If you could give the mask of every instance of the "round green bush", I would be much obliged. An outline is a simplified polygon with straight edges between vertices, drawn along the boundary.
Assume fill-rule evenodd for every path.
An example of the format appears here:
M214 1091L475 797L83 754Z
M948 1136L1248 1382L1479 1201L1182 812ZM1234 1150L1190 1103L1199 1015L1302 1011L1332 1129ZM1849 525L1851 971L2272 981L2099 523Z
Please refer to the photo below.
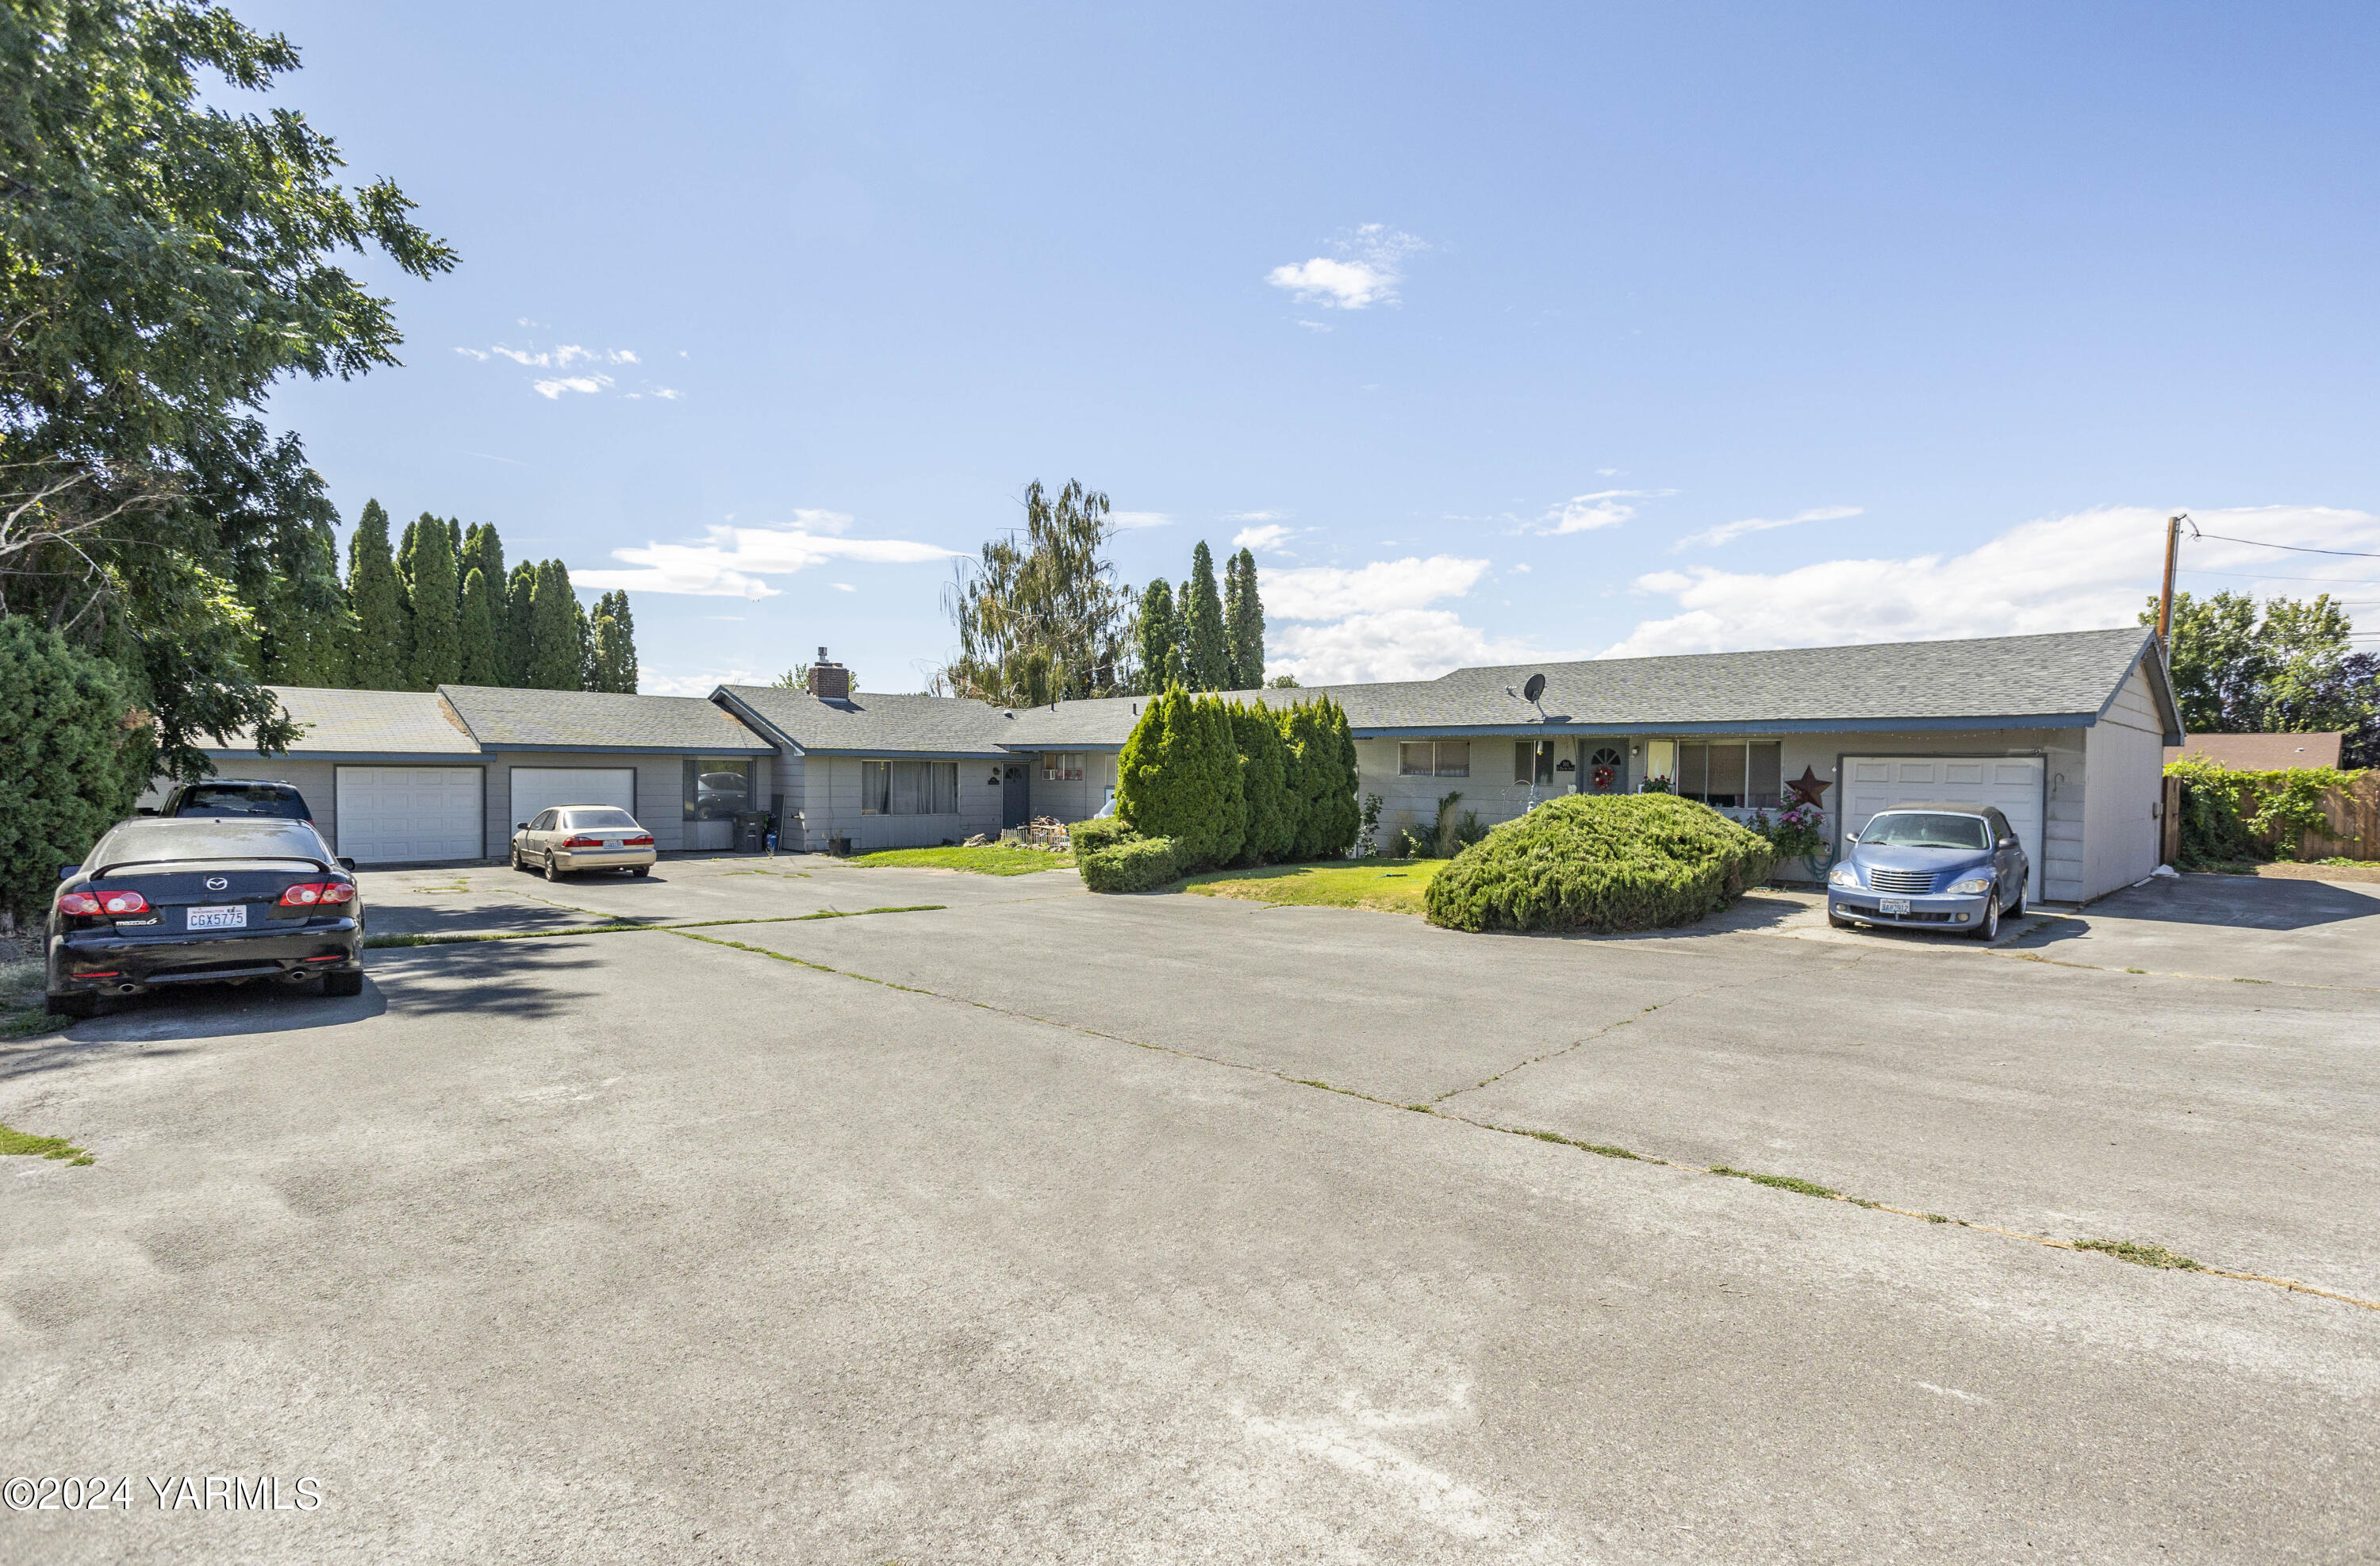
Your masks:
M1136 839L1077 856L1077 867L1087 889L1095 892L1135 892L1163 886L1180 878L1184 872L1174 840L1163 838Z
M1766 840L1699 803L1666 795L1569 795L1543 804L1521 819L1496 826L1482 842L1463 849L1429 885L1426 903L1429 923L1463 929L1575 929L1607 933L1683 925L1724 907L1768 875L1774 854Z

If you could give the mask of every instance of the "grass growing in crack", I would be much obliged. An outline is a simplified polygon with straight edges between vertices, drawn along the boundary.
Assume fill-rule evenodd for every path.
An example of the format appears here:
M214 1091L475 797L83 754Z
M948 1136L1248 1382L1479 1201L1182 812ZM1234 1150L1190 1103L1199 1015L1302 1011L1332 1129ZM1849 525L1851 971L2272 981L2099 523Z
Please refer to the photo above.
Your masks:
M15 1155L34 1156L67 1161L71 1166L88 1166L95 1161L93 1155L63 1138L38 1136L0 1124L0 1156Z
M1707 1171L1718 1176L1742 1179L1771 1188L1791 1191L1812 1196L1831 1199L1841 1197L1842 1194L1836 1189L1795 1177L1766 1174L1742 1171L1723 1166L1715 1166Z
M1953 1220L1947 1216L1930 1212L1921 1215L1927 1223L1947 1224Z
M2100 1239L2075 1242L2074 1249L2100 1253L2131 1264L2155 1269L2188 1270L2204 1270L2199 1262L2157 1244Z
M1640 1156L1623 1147L1584 1141L1548 1131L1522 1129L1519 1134L1539 1140L1577 1148L1604 1158L1641 1161Z

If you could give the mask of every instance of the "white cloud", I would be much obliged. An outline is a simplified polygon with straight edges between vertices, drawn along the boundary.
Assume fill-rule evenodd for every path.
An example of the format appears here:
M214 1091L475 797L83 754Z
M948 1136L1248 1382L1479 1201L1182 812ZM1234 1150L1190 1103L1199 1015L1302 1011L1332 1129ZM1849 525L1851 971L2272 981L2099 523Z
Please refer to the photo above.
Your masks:
M488 361L491 357L489 353L474 348L463 346L456 346L454 351L460 355L468 357L482 362Z
M1463 596L1488 568L1489 561L1439 555L1425 560L1417 557L1375 562L1354 569L1331 566L1303 567L1271 574L1262 585L1268 616L1289 620L1320 620L1422 607L1442 598Z
M1964 554L1826 561L1776 574L1730 573L1706 566L1654 573L1635 579L1636 590L1675 599L1680 613L1642 623L1604 655L1623 656L2037 633L2130 625L2156 586L2162 564L2165 510L2129 505L2022 523ZM2229 587L2257 592L2253 576L2271 577L2273 591L2310 594L2330 581L2348 588L2370 582L2365 562L2261 549L2211 540L2185 541L2182 564L2193 572L2237 574L2180 577L2180 585L2201 594ZM2271 506L2192 513L2204 531L2318 548L2380 549L2380 515L2325 507Z
M857 590L855 585L843 582L835 582L829 584L836 589L844 592L854 592Z
M1111 511L1107 517L1109 524L1118 530L1135 530L1157 528L1171 525L1173 519L1166 514L1144 511Z
M702 542L658 543L613 551L613 557L636 569L573 570L571 576L576 587L601 590L616 589L698 596L732 596L756 600L781 592L760 578L795 573L836 559L881 564L917 564L953 558L959 552L927 543L894 540L855 540L805 528L751 528L728 525L710 528ZM834 513L802 513L846 526L850 519Z
M540 380L533 382L533 390L550 400L557 400L565 391L593 395L612 385L613 378L607 375L597 374L589 376L575 376Z
M1666 490L1615 490L1581 494L1548 510L1538 521L1526 525L1526 530L1546 535L1561 535L1621 526L1635 515L1636 507L1630 501L1665 497L1676 492Z
M1300 318L1296 323L1310 332L1326 334L1331 332L1332 328L1327 323Z
M1306 685L1430 679L1464 665L1519 662L1541 656L1521 640L1491 637L1461 621L1453 611L1407 609L1355 615L1322 625L1293 625L1271 634L1268 672L1291 674Z
M1298 300L1330 309L1357 310L1378 304L1397 305L1404 257L1427 246L1418 237L1372 223L1360 226L1349 240L1334 245L1338 257L1318 257L1273 268L1265 278L1270 285L1291 292ZM1318 330L1329 330L1317 322L1300 323Z
M679 400L686 395L678 389L663 387L656 390L653 395L663 400Z
M1261 526L1244 528L1231 539L1231 547L1234 549L1248 549L1276 552L1293 536L1292 529L1279 524L1268 524Z
M1680 540L1670 547L1673 552L1695 546L1717 547L1751 534L1785 528L1809 522L1846 519L1863 515L1863 508L1852 506L1826 506L1808 509L1782 518L1750 518L1720 525Z
M1259 524L1285 520L1294 514L1286 510L1254 510L1252 511L1228 512L1220 514L1220 521Z
M777 676L739 668L677 675L659 674L640 667L638 690L642 694L705 697L721 685L766 686Z
M1533 569L1532 564L1525 563L1516 563L1508 569L1512 574L1529 574Z

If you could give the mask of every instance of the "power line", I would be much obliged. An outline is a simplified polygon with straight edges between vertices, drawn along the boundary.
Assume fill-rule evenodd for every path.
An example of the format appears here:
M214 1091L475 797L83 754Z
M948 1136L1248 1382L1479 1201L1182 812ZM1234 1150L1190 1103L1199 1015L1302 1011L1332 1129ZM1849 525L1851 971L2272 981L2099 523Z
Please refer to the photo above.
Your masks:
M2380 552L2323 549L2239 539L2227 536L2198 533L2193 532L2193 537L2291 552L2361 558L2380 559Z

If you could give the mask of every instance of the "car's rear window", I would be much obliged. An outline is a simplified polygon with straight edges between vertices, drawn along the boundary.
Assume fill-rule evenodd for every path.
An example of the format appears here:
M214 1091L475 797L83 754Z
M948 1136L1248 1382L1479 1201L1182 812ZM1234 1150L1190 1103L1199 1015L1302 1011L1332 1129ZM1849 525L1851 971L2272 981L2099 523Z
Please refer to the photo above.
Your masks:
M187 791L176 813L179 816L247 816L297 819L309 819L303 798L292 788L270 784L221 783L195 785Z
M95 871L107 866L188 859L298 858L321 862L328 857L327 847L313 828L298 821L268 819L247 820L154 818L121 823L105 834L85 861Z
M1990 846L1988 825L1981 817L1949 813L1909 811L1882 814L1873 818L1861 833L1860 842L1867 845L1941 848L1949 849L1982 849Z
M564 824L566 828L574 830L634 830L638 824L626 811L616 808L605 807L565 810Z

